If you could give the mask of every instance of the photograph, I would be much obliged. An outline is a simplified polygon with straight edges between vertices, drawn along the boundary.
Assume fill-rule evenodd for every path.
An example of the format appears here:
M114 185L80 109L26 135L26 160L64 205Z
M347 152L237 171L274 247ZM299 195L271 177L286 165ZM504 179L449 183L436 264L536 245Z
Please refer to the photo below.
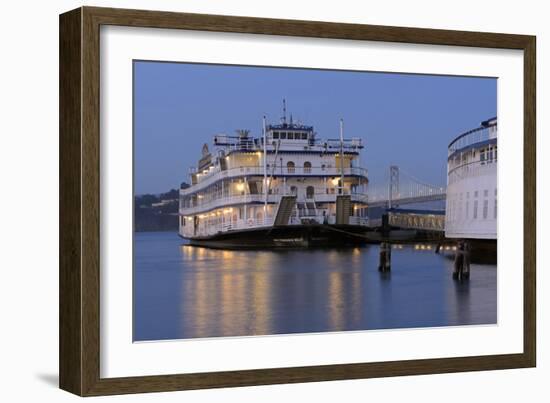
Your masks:
M550 172L550 113L550 86L544 72L550 71L550 25L542 1L443 4L435 0L378 2L222 1L167 1L163 0L30 2L24 0L4 3L2 92L4 103L1 169L3 187L2 320L1 366L5 381L0 394L2 402L74 403L86 397L101 403L215 403L348 402L370 400L413 403L548 402L550 350L544 346L550 335L550 279L543 267L550 265L550 211L550 184L540 172Z
M359 331L384 331L453 326L497 326L497 185L498 157L497 78L382 72L133 60L133 342Z

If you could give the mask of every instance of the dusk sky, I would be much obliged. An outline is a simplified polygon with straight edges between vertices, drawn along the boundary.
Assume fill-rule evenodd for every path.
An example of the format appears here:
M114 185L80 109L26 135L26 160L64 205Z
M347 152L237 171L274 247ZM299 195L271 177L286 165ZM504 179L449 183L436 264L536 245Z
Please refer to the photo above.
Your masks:
M478 126L481 121L497 115L497 79L358 72L151 62L134 62L134 140L135 194L160 193L179 187L180 182L188 182L189 167L195 166L201 154L201 147L206 142L212 150L211 140L215 134L225 133L233 135L236 129L250 129L253 136L261 136L262 116L266 116L269 123L278 123L282 115L282 99L286 98L288 115L292 114L295 121L314 126L319 138L338 138L339 118L344 118L345 138L361 137L366 146L361 157L362 165L369 170L370 183L375 187L384 181L391 164L399 165L401 169L428 183L444 186L446 182L446 157L448 143L460 133Z

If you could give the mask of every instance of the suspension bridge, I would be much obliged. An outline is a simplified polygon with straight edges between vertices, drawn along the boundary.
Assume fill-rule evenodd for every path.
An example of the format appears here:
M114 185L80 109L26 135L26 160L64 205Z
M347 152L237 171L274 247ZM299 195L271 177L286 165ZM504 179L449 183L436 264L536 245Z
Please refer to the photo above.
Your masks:
M395 165L390 166L389 179L388 183L380 187L371 187L369 184L368 199L368 203L369 207L378 207L395 208L403 205L436 201L441 201L446 199L446 187L429 184L418 179L414 176L401 169Z

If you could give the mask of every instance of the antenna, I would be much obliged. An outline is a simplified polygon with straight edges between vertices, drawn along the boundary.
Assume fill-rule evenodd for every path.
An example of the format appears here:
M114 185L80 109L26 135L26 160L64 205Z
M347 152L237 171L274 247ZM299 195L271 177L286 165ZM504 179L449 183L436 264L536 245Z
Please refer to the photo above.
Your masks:
M283 122L286 126L286 101L283 97Z

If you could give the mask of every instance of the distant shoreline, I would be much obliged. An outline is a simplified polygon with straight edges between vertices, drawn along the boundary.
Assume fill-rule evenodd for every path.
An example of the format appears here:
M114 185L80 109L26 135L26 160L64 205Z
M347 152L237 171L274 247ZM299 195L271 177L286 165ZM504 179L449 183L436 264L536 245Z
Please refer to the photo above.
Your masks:
M179 196L179 189L172 189L166 193L156 194L134 195L134 232L178 232ZM187 183L182 183L180 187L184 188L188 187Z

